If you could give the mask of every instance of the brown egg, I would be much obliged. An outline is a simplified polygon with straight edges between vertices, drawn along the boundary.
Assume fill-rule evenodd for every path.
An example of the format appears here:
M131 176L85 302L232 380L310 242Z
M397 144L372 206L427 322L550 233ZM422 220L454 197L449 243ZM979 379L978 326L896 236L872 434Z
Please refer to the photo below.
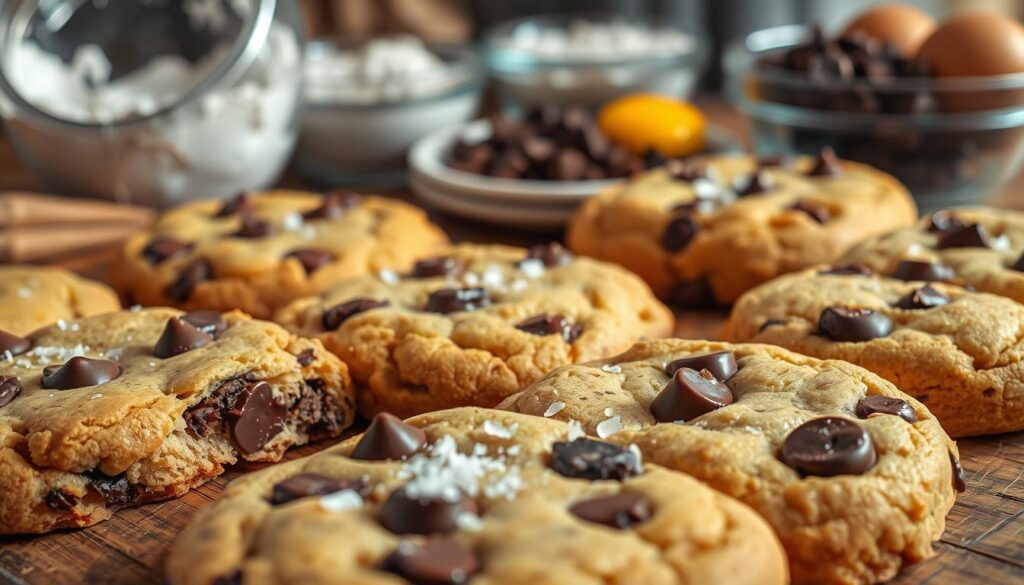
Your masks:
M935 30L936 24L932 17L915 7L899 4L877 6L863 12L847 25L843 32L843 37L855 32L861 32L869 36L894 45L906 56L914 55L924 40Z

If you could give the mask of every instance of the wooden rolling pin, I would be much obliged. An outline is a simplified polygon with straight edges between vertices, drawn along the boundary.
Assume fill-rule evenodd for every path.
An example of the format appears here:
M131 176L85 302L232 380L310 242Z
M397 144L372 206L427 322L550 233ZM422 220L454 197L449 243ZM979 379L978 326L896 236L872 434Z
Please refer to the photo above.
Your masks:
M114 246L153 222L155 214L152 209L107 202L67 198L24 192L0 192L0 263L47 262Z

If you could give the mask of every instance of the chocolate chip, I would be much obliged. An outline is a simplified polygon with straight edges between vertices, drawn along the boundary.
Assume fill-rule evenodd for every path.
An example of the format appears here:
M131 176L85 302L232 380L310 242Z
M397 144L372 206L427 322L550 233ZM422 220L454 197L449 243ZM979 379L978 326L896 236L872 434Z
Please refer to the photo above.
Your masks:
M447 288L438 290L430 293L424 310L428 312L444 314L463 311L471 311L490 305L490 295L486 289L477 287L459 289Z
M293 258L298 260L307 275L312 273L332 262L335 258L334 254L326 250L314 248L307 248L294 250L286 254L285 258Z
M480 570L480 562L475 553L450 538L431 538L419 543L407 542L400 543L397 548L382 564L382 570L399 576L414 585L462 585L468 583L471 577Z
M865 473L875 464L877 457L870 435L856 422L844 418L834 417L824 417L811 420L794 429L785 439L781 451L781 460L788 466L806 476L829 477L839 475L859 475Z
M330 192L324 196L322 204L316 208L303 214L303 218L308 220L321 219L337 219L344 215L346 211L359 204L362 200L361 196L352 192L339 190Z
M284 430L284 423L288 415L288 408L284 403L275 398L272 386L266 382L261 381L248 384L239 394L230 410L225 415L230 424L234 442L244 454L251 454L260 450L274 437Z
M681 280L676 282L670 289L667 296L670 304L677 307L684 308L707 308L714 307L716 304L713 291L710 284L706 278L701 278L693 280Z
M744 187L736 193L739 197L743 197L758 194L771 190L771 182L767 175L759 171L755 171L748 179Z
M14 376L0 375L0 407L6 406L19 396L22 390L20 378Z
M796 203L790 209L803 212L812 218L816 222L820 224L825 224L831 217L831 213L828 208L813 202L804 200Z
M48 507L56 511L62 512L66 512L75 508L80 501L79 497L59 489L51 489L46 494L44 500Z
M818 324L818 334L834 341L855 342L861 342L889 335L892 330L892 322L886 315L870 309L853 309L842 307L828 307L821 312Z
M552 334L560 334L563 340L567 343L573 343L578 337L581 331L580 326L572 323L565 316L557 315L538 315L525 320L516 324L516 328L531 334L540 336L544 336Z
M173 236L165 235L159 235L152 238L143 249L141 254L151 265L157 265L173 257L186 253L190 250L191 246L187 243Z
M643 495L627 492L621 492L615 495L598 497L577 502L569 508L569 512L583 520L619 529L626 529L649 520L652 514L650 503Z
M270 500L273 505L279 505L303 498L314 496L321 496L348 489L356 492L365 497L368 491L368 485L365 479L361 478L352 479L336 478L314 473L302 473L283 480L273 486Z
M117 364L111 361L75 356L61 366L48 366L44 368L41 383L42 388L49 389L66 390L97 385L107 382L116 378L120 375L121 369Z
M965 247L990 247L989 235L985 227L980 224L969 224L959 227L953 227L941 233L936 244L936 249L964 248Z
M32 346L32 342L25 338L0 330L0 354L4 354L9 352L10 356L18 356L28 351Z
M909 403L902 399L880 395L869 395L859 400L856 406L855 411L859 418L866 419L872 414L878 413L883 414L897 416L910 423L914 423L918 421L918 417Z
M698 220L691 215L686 214L672 218L662 232L661 243L662 247L668 251L674 253L683 250L697 234L700 229L700 224Z
M967 223L962 220L949 210L939 210L932 213L929 217L927 231L932 232L943 232L967 227Z
M724 382L731 378L739 370L733 351L719 351L715 352L693 355L677 359L669 363L666 367L666 375L673 376L681 368L690 368L698 371L706 369L717 379Z
M172 299L178 302L184 302L188 300L192 293L194 288L200 283L209 280L213 277L213 271L212 266L206 259L197 259L184 268L179 276L167 289L167 295Z
M812 177L839 176L843 174L842 164L831 147L826 146L822 148L807 175Z
M426 433L422 429L406 423L397 417L388 413L380 413L375 416L365 432L350 454L350 458L360 460L375 461L404 459L418 451L426 445L427 441Z
M549 163L548 173L554 180L571 181L580 180L584 178L588 164L586 156L581 152L572 148L559 149Z
M463 514L478 515L478 508L474 500L464 496L453 502L440 498L415 498L408 495L404 489L399 489L392 492L380 508L378 518L381 526L395 534L416 534L425 535L451 532L457 528L457 518Z
M534 245L529 248L527 258L541 260L545 266L549 267L560 266L568 264L574 259L573 254L557 242L548 242L550 243Z
M372 309L389 306L390 302L386 300L379 300L364 298L360 298L344 302L331 307L324 311L321 321L326 331L333 331L337 329L347 320L355 315Z
M730 389L707 369L698 371L687 367L679 367L672 376L670 380L650 405L650 411L658 422L688 421L727 405L732 404L734 399Z
M197 328L204 333L215 337L227 329L227 324L220 312L209 310L200 310L186 313L181 316L182 319Z
M428 278L456 276L463 273L465 269L465 264L456 258L448 256L418 260L414 265L410 276L414 278Z
M944 264L915 260L901 260L897 266L892 276L895 278L906 281L923 281L927 282L936 281L947 281L953 279L954 275L952 268Z
M617 445L585 438L578 438L572 441L561 441L553 443L550 468L565 477L590 480L612 480L621 481L639 474L641 470L640 460L633 451Z
M663 166L667 163L666 159L660 152L653 148L649 148L643 155L643 162L646 169L650 169Z
M898 300L894 306L898 308L908 310L928 309L944 305L949 303L949 298L935 288L930 283L909 292Z
M862 264L856 263L846 265L833 267L818 272L819 275L830 275L845 276L862 275L866 276L874 274L873 271Z
M98 471L93 471L85 474L88 479L88 489L101 497L109 506L120 506L130 503L135 500L138 495L138 488L131 484L124 473L116 476L109 476Z
M311 364L315 361L315 354L313 349L311 348L304 350L297 355L296 354L296 359L300 366L303 367L309 366Z
M687 163L677 160L673 160L666 164L666 169L673 180L684 182L691 183L699 179L705 179L709 176L706 165Z
M202 347L212 342L214 338L180 317L172 317L168 321L160 337L154 346L153 355L158 358L165 359L179 355L196 348Z
M219 210L215 213L215 217L225 217L239 214L246 215L252 212L254 207L253 200L249 193L243 192L225 201Z
M962 493L966 491L967 487L964 470L959 461L952 451L949 451L949 458L952 469L952 484L954 488L958 493Z
M274 225L264 220L262 220L251 215L243 215L240 228L234 234L235 237L253 239L266 237L272 235L276 230Z
M219 576L214 580L213 585L242 585L242 572L239 570L227 576Z

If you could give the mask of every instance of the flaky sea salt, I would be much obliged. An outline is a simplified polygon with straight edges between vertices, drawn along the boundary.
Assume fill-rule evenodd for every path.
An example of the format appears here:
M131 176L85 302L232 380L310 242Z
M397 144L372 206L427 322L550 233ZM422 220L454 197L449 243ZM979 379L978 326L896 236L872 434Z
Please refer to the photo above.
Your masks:
M604 415L608 417L610 417L614 415L614 413L613 408L609 407L608 407L604 409Z
M485 420L483 424L484 432L492 436L505 439L512 438L518 430L518 423L514 423L507 427L503 426L501 423L491 420Z
M456 515L455 522L456 526L461 530L469 532L477 532L482 529L483 523L482 519L477 515L470 512L464 512Z
M639 471L642 469L643 463L643 456L641 451L639 447L635 444L630 444L628 447L629 452L635 456L637 463L636 469Z
M555 415L566 407L566 403L559 401L555 401L548 406L543 415L545 417L550 417Z
M622 425L620 416L612 416L612 417L599 423L596 427L597 435L601 438L606 438L622 430L623 426Z
M296 212L292 212L285 215L282 219L282 228L287 231L300 231L306 226L302 215Z
M582 425L579 421L573 419L568 422L568 432L567 437L570 442L578 438L584 437L585 435Z
M427 451L419 453L407 461L396 473L397 477L408 481L404 489L409 496L415 498L439 498L449 502L456 502L465 495L475 498L481 491L481 483L485 484L482 492L487 496L494 498L502 497L512 499L523 486L517 467L509 465L501 459L488 455L486 445L475 445L471 454L461 453L453 437L446 435L429 447Z
M400 281L400 277L394 270L390 269L384 269L378 272L378 276L381 281L390 284L395 284Z
M523 260L519 263L519 267L524 276L533 279L541 277L545 272L546 268L542 260L535 258L531 258Z
M102 398L103 395L100 393L94 393L90 398L90 400L96 400L100 398Z
M26 287L22 287L17 290L17 295L22 298L28 298L32 297L33 293L32 289Z
M334 512L340 512L352 509L357 509L362 507L364 502L361 496L353 490L345 489L321 497L319 502L321 507L326 510Z
M503 273L500 267L492 264L486 268L482 275L482 281L485 286L492 288L502 288L505 286Z
M608 373L622 373L622 370L621 366L614 364L604 364L600 367L602 371Z

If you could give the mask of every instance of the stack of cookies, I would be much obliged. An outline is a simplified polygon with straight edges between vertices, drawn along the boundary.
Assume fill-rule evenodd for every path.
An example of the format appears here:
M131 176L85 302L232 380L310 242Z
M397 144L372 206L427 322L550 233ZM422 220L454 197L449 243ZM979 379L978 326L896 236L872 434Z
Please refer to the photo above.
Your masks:
M196 515L171 549L165 570L172 585L292 584L783 583L877 583L932 555L957 493L967 489L954 437L1024 429L1024 344L1024 216L984 210L939 212L917 224L914 203L899 182L871 167L839 160L827 149L814 158L723 157L647 170L584 203L569 227L567 248L554 242L525 248L450 242L421 210L396 200L339 192L324 195L279 191L184 205L127 243L113 267L112 282L128 310L108 288L51 268L0 269L0 535L90 526L126 507L182 495L240 461L280 461L290 447L321 440L322 452L246 474ZM663 302L684 310L733 305L722 342L675 339L675 315Z

